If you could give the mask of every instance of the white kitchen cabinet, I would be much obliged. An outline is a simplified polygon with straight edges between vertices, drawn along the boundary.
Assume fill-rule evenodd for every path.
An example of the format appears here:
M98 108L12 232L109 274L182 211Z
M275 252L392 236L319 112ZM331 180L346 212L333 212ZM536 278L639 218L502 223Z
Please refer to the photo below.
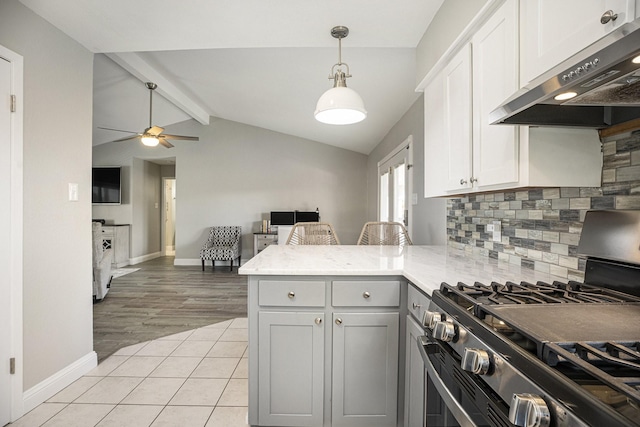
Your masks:
M442 106L445 105L444 74L445 73L441 72L434 75L432 79L428 82L424 89L425 116L424 121L424 161L425 165L424 172L424 197L440 196L444 191L445 187L445 179L448 175L448 165L445 160L449 153L444 140L445 130L445 122L444 118L445 110Z
M425 86L425 197L449 196L477 192L539 186L599 186L602 160L600 142L596 131L586 129L535 128L507 125L489 125L488 114L518 89L518 1L506 0L469 38L469 42L445 59L447 63ZM457 80L461 88L453 88ZM468 76L461 70L469 70ZM463 96L467 93L466 104Z
M520 70L521 82L523 86L625 23L635 19L635 0L525 0L520 2L520 35L521 47ZM617 14L617 18L604 24L600 22L602 14L610 10Z
M324 312L274 312L262 311L258 314L259 320L259 349L258 362L260 375L259 382L259 401L260 421L262 425L321 427L323 423L324 321Z
M399 339L399 313L356 313L340 312L333 315L332 426L362 426L393 427L397 426L398 343Z
M466 177L478 188L518 182L519 174L517 127L508 125L495 126L489 124L488 117L493 110L518 89L518 46L517 37L518 9L516 1L508 0L474 35L471 42L473 70L472 76L473 86L472 96L473 113L472 122L473 148L472 173Z
M441 76L436 76L425 89L425 170L429 171L425 176L425 196L455 194L485 187L518 182L519 152L517 126L489 126L488 114L505 99L518 89L517 1L506 1L493 15L449 61L444 67ZM432 177L436 172L445 176L444 182ZM438 114L439 108L444 113Z
M452 59L444 69L444 93L445 97L444 110L444 123L445 137L443 141L446 157L446 190L471 188L472 184L469 180L471 173L472 149L472 136L471 123L472 111L471 78L472 74L471 65L471 45L467 43Z

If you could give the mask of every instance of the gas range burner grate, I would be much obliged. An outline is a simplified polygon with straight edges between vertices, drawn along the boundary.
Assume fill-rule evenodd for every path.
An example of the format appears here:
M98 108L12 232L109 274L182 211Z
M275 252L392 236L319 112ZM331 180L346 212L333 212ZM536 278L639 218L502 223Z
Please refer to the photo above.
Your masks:
M628 405L627 412L633 412L632 419L640 420L640 342L586 342L564 343L546 343L545 348L545 360L564 374L573 378L587 390L602 399L604 398L620 405Z
M518 304L551 304L574 303L613 303L640 302L640 298L608 289L589 285L573 281L566 283L555 281L551 284L540 281L534 284L523 281L519 284L512 282L507 282L503 284L493 282L488 286L476 281L472 287L461 282L454 286L443 283L441 289L445 295L467 308L478 304L487 305Z

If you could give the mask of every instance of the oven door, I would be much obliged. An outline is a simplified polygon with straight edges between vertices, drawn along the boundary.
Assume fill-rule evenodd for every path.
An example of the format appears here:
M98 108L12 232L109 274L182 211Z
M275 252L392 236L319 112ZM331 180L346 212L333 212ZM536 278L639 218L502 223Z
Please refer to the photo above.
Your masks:
M497 427L510 426L508 415L508 407L490 388L474 375L465 371L460 368L460 360L456 353L448 346L423 336L418 338L417 343L425 365L426 387L425 405L426 409L425 424L429 427L482 427L486 426Z

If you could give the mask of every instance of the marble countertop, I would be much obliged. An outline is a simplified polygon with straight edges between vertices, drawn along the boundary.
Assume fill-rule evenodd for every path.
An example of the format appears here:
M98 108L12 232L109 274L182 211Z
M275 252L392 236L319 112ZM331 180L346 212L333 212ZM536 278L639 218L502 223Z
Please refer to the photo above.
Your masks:
M492 281L502 282L539 281L567 280L562 278L482 256L478 256L445 246L360 246L341 245L335 246L313 246L271 245L240 267L239 274L248 275L263 275L328 276L341 275L352 276L367 275L372 276L395 275L403 276L428 294L439 288L442 282L453 284L460 282L471 284L478 281L488 284Z

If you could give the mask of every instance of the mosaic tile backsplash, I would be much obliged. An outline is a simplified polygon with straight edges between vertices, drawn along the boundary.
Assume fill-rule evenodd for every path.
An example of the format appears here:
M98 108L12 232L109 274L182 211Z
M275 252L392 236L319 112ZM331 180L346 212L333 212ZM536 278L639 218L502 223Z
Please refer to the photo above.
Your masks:
M585 214L589 209L640 209L640 131L629 136L603 143L603 159L602 186L598 188L540 188L468 195L462 198L455 198L447 200L447 226L448 244L456 248L559 276L567 279L580 281L584 279L584 260L577 257L577 247ZM499 242L493 241L495 231L490 230L495 221L499 221L501 226L501 237Z

